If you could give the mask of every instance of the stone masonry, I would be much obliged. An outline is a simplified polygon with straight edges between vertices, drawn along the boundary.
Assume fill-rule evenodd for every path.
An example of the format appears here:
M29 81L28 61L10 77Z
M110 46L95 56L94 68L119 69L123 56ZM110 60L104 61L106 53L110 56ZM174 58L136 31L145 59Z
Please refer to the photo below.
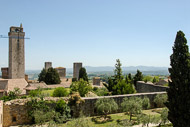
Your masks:
M65 78L66 76L66 68L62 67L58 67L54 69L58 70L57 71L60 77L61 78Z
M9 68L7 67L3 68L1 68L2 74L2 78L4 79L8 79L9 77Z
M82 63L74 63L73 66L73 78L74 78L78 79L79 77L79 72L82 67Z
M45 70L47 70L52 67L52 62L45 62Z
M151 83L147 82L149 83L145 83L144 81L138 81L136 87L137 92L139 93L143 93L156 92L162 92L166 91L166 90L168 87L161 86L155 85Z
M12 79L21 78L25 78L25 50L24 46L25 48L24 40L25 32L23 32L23 30L22 26L18 27L10 27L10 32L8 33L9 37L9 78Z
M100 87L100 77L94 77L93 80L93 85L99 85Z
M31 123L31 119L28 116L28 110L29 110L26 105L27 99L18 99L16 100L12 100L4 103L3 110L3 126L6 127L17 125L27 124ZM83 97L84 101L85 101L84 104L80 105L80 109L82 109L84 115L88 116L92 116L97 115L97 111L95 107L96 100L100 98L113 98L116 102L117 103L119 108L118 111L114 112L117 113L122 112L121 108L121 104L124 98L127 97L127 98L132 97L139 97L144 98L145 96L149 98L150 99L151 107L153 108L154 106L153 101L156 95L161 94L166 94L166 92L154 92L150 93L142 93L132 94L120 95L110 96L92 97ZM48 100L52 100L56 101L60 99L64 99L66 100L69 98L57 98L49 97L51 98L47 98ZM73 114L78 114L78 113L80 110L73 110Z

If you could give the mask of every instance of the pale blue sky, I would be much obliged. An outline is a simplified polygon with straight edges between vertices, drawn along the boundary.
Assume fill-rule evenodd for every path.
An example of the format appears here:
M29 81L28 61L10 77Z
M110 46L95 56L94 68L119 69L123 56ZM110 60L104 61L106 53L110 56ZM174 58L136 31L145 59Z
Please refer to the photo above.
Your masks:
M169 66L170 62L169 56L171 55L173 45L177 31L182 30L186 35L188 42L190 42L190 0L50 0L2 0L0 4L0 35L7 35L10 26L18 26L22 23L27 37L31 39L25 41L25 49L26 69L41 69L44 65L44 61L52 61L54 67L61 66L69 68L73 66L73 62L83 62L83 65L87 66L114 66L116 59L119 58L124 66L135 66L139 65L152 66ZM0 67L8 66L8 39L0 39Z

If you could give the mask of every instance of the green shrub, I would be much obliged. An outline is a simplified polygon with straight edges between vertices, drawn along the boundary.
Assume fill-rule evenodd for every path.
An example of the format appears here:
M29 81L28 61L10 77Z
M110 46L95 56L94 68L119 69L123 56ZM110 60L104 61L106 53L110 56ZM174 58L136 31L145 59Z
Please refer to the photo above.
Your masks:
M0 98L0 100L7 101L8 101L19 98L20 93L21 95L21 90L20 89L16 87L16 89L15 87L13 91L9 91L7 96L4 96Z
M160 107L165 107L165 104L164 104L167 100L167 95L165 94L160 94L156 95L156 97L154 99L154 101L157 107L162 108Z
M133 85L134 84L129 83L128 85L125 81L126 80L122 80L118 81L118 82L113 88L113 94L115 95L130 94L135 93L135 89Z
M168 121L169 123L168 116L168 109L167 108L163 108L161 112L161 116L159 117L161 117L161 121L160 125L165 125Z
M65 124L67 125L65 126L70 127L91 127L90 122L90 120L83 116L82 117L75 119L73 119Z
M30 118L31 117L33 123L42 124L49 122L62 123L68 120L69 117L70 119L70 109L67 105L64 100L59 100L57 103L53 101L44 101L42 97L40 100L36 98L32 98L31 100L27 102L27 109L29 109L29 110L28 114ZM53 105L56 103L56 106Z
M36 98L32 98L31 100L27 102L27 109L29 109L28 114L30 118L31 116L32 121L35 123L36 122L35 118L36 120L35 112L39 110L40 112L38 113L49 112L51 110L49 106L48 107L46 101L42 100L44 99L42 97L41 100L40 100ZM41 121L40 119L39 121Z
M71 91L78 92L80 93L80 96L84 97L88 92L92 90L92 86L86 81L85 81L82 79L78 80L80 81L74 82L72 83L70 87L71 89Z
M126 98L128 97L124 98L122 103L121 104L123 111L126 111L124 112L129 113L130 118L130 122L131 120L133 115L140 114L142 110L142 100L140 98L136 97L134 97Z
M41 90L39 89L35 90L31 90L29 93L29 96L32 97L39 97L41 94Z
M96 94L92 92L88 92L85 96L86 97L97 97L97 95Z
M101 96L106 96L110 95L110 92L106 89L108 88L101 87L103 88L94 87L93 90L95 94L96 92L96 95Z
M78 110L77 111L79 112L74 112L76 113L71 115L74 117L79 117L81 112L82 112L82 110L80 106L80 105L84 104L84 100L83 100L78 92L75 92L74 94L73 92L69 98L68 104L70 107L72 111Z
M57 70L53 68L50 68L46 71L44 68L38 76L38 80L39 82L43 81L47 84L59 84L61 81L58 73Z
M150 123L155 124L159 123L160 120L159 117L154 116L150 115L141 114L137 116L137 121L140 123L142 123L142 126L146 126L149 127L149 125Z
M107 114L112 113L112 112L117 110L118 109L118 105L117 104L114 100L115 99L109 98L101 98L97 100L95 104L95 106L98 112L102 113L104 116L105 119L107 116Z
M34 122L37 124L42 124L50 121L53 120L56 113L55 111L51 111L45 112L42 110L35 110L33 116L34 114Z
M144 97L142 100L142 109L146 110L150 108L150 101L148 97Z
M65 97L69 95L69 93L66 88L62 87L59 87L55 89L53 93L53 97Z
M67 119L71 117L70 112L70 108L66 103L64 100L61 100L57 101L55 109L57 113L58 112L59 112L64 120L66 121Z
M76 82L77 80L77 78L72 78L72 82Z

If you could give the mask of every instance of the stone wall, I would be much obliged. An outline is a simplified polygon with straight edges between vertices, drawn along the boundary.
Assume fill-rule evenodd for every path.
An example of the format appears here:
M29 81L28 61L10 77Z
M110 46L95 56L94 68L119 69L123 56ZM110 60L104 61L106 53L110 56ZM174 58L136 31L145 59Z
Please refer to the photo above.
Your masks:
M29 124L31 121L28 116L28 112L25 101L23 100L18 100L17 102L15 101L5 102L3 108L3 127L6 127L18 125Z
M82 67L82 63L73 63L73 78L74 78L78 79L79 77L79 72Z
M4 103L3 114L4 114L3 117L4 121L3 122L3 126L6 127L14 125L18 125L27 124L31 122L31 121L28 116L28 110L26 106L26 104L27 100L21 99L23 100L14 100ZM135 94L119 95L111 96L93 97L83 97L82 99L86 100L85 101L80 107L85 115L88 116L92 116L97 115L97 112L95 108L95 104L97 99L102 98L113 98L116 102L118 104L119 110L116 112L122 112L121 109L121 105L123 98L128 97L140 97L142 98L146 96L150 99L151 107L153 108L154 106L153 101L156 95L159 94L166 94L166 92L155 92L151 93L139 93ZM56 101L60 99L60 98L54 98L50 97L45 100L52 100ZM75 110L74 109L73 114L79 114L77 113L81 110ZM63 99L69 99L67 98L61 98Z
M136 85L136 89L138 93L142 93L157 92L161 92L166 91L166 90L168 87L161 86L152 84L153 83L146 83L143 81L138 81Z
M154 108L154 104L153 101L156 95L159 94L166 94L166 92L154 92L152 93L139 93L135 94L119 95L112 96L96 97L90 97L86 98L88 97L82 98L86 101L85 102L82 107L83 113L87 116L91 116L98 115L96 110L95 107L96 100L100 98L113 98L118 105L119 108L117 112L120 113L118 112L122 112L121 108L121 104L124 98L129 97L127 98L132 97L139 97L144 98L146 96L150 99L151 107L152 108Z
M0 127L4 126L3 125L3 101L0 101Z

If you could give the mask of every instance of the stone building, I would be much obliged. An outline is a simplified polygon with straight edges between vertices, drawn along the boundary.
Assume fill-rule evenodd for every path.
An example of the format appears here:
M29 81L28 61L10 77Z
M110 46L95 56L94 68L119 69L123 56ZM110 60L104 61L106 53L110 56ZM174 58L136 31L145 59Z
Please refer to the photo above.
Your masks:
M25 48L24 40L25 32L23 32L23 30L22 25L19 27L13 27L15 26L10 27L10 32L8 33L9 37L9 79L12 79L25 78L25 50L24 46Z
M4 79L8 79L9 77L9 68L7 67L3 68L1 68L2 74L2 78Z
M160 79L159 82L156 83L156 85L161 85L162 86L169 83L169 80L171 83L171 80L169 79Z
M93 80L93 85L99 85L100 87L100 77L94 77Z
M2 79L0 79L0 96L5 95L9 92L14 90L14 88L19 88L22 92L22 94L26 94L26 92L24 89L27 85L28 84L25 79L25 55L24 40L25 32L23 32L23 28L22 25L19 27L13 27L15 26L10 27L10 30L8 34L9 36L9 67L7 68L3 68L1 69L2 73Z
M26 90L23 89L28 85L28 84L24 78L20 79L1 79L0 82L0 94L1 92L0 96L1 94L0 98L2 95L8 95L6 94L10 91L13 91L15 87L16 88L18 88L23 92L20 94L26 94Z
M66 68L62 67L58 67L54 69L58 70L57 71L60 77L61 78L65 78L66 76Z
M39 83L30 83L25 87L27 88L23 88L26 90L26 94L30 94L28 93L32 90L35 90L40 88L45 89L43 88L47 88L49 87L45 84L47 83L41 82Z
M82 67L82 63L74 63L73 66L73 78L74 78L78 79L79 77L79 71Z
M45 70L47 70L52 67L52 62L45 62Z

